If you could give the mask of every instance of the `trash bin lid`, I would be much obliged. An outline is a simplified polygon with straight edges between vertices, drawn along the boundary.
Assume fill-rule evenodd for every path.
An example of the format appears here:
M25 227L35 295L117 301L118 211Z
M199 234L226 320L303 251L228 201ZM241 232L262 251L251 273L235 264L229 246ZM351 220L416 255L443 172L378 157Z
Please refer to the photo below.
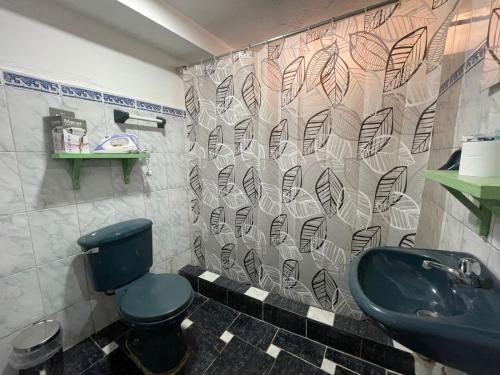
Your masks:
M19 353L29 353L38 349L51 342L59 336L60 332L60 326L59 322L52 320L44 320L34 324L21 331L14 340L13 347L14 352Z

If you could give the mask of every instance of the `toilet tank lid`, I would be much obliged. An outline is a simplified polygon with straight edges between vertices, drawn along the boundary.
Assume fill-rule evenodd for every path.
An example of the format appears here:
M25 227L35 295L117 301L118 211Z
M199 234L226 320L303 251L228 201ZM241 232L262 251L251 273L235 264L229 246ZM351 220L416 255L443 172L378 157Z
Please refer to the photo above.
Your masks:
M152 227L152 221L144 218L139 218L121 222L107 226L85 235L79 238L77 242L82 248L83 251L98 247L104 244L122 239L140 232Z

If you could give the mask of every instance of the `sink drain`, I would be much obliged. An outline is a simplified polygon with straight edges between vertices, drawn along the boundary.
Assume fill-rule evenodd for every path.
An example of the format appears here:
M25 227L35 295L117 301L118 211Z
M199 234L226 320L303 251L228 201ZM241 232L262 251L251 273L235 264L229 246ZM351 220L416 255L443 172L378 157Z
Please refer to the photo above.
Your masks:
M439 316L439 314L437 312L425 309L420 309L415 312L417 316L421 317L438 318Z

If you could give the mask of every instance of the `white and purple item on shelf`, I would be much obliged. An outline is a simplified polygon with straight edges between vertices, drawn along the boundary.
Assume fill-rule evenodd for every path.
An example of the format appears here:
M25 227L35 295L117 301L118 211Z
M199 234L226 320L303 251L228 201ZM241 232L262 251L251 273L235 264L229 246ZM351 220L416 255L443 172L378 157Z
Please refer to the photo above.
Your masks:
M112 153L135 152L139 152L139 144L136 136L129 134L115 134L110 136L106 136L95 148L94 152L99 153Z

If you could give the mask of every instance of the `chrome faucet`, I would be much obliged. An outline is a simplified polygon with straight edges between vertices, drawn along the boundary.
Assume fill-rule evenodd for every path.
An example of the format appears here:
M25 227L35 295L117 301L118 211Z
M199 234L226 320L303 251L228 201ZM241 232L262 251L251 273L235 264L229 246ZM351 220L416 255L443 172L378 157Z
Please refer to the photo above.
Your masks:
M479 262L472 258L460 258L458 268L459 269L455 269L449 266L441 264L441 263L429 260L424 260L422 263L422 267L426 269L433 269L431 268L439 269L453 276L453 277L469 287L480 287L480 281L479 276L481 273L481 268Z

